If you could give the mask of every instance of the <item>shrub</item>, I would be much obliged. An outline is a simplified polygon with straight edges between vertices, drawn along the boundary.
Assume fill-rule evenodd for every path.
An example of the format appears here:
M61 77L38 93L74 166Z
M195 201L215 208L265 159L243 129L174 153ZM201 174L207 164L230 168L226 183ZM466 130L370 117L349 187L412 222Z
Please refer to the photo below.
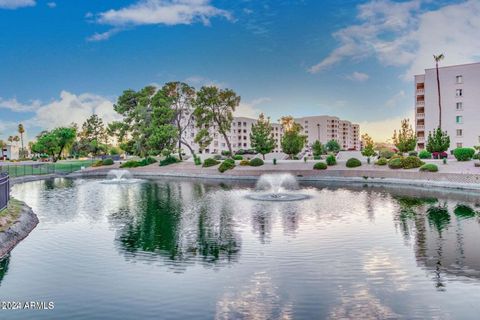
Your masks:
M277 164L277 160L275 157L273 160L273 164L276 165Z
M113 165L114 163L113 159L109 158L105 158L107 159L103 159L102 164L103 165Z
M233 158L235 160L243 160L243 156L239 155L234 155Z
M377 160L375 164L381 166L387 165L388 161L386 158L381 158Z
M476 153L478 154L474 154L474 157L473 155L472 159L479 160L480 158L480 153ZM34 160L33 156L32 159L33 161L37 161L35 160Z
M139 166L146 166L157 162L157 160L152 157L148 157L146 158L145 158L140 161L139 162Z
M322 157L319 155L317 155L312 158L315 160L321 160Z
M357 167L361 166L361 161L355 158L351 158L349 159L348 159L346 163L346 167L351 168Z
M293 159L294 160L299 160L298 156L294 156Z
M336 157L333 155L328 155L326 158L326 162L328 166L331 166L336 165Z
M255 158L251 160L250 161L250 166L262 166L264 163L265 162L261 159L259 158Z
M240 161L240 166L248 166L250 165L250 161L245 159Z
M454 155L457 160L460 161L467 161L471 160L475 153L475 150L472 148L456 148L454 151Z
M164 158L164 159L160 161L159 166L166 166L175 163L180 162L180 160L174 156L172 155L170 155Z
M409 156L402 159L402 166L405 170L406 169L418 168L425 164L424 162L420 160L421 159L415 156Z
M99 167L103 165L103 161L101 160L100 160L96 161L96 162L92 164L92 167Z
M194 164L197 165L201 165L202 163L201 158L197 156L194 155Z
M307 160L307 156L303 156L305 157L303 158L305 163L306 163L308 159Z
M418 155L420 159L430 159L432 158L432 154L426 150L421 150Z
M313 169L318 170L323 170L327 169L327 164L323 162L318 162L314 164Z
M120 168L134 168L139 166L139 161L131 160L130 160L126 162L121 165Z
M438 170L438 166L434 164L424 164L424 165L420 167L420 171L435 172L439 171Z
M232 159L225 159L218 168L218 170L222 173L228 170L230 170L234 168L235 166L235 161Z
M407 154L409 154L409 156L416 156L414 157L418 156L418 152L416 151L411 151Z
M230 156L231 155L230 151L226 150L222 150L221 153L221 155L226 156Z
M382 158L390 159L395 153L393 151L389 150L381 150L379 153L379 157Z
M398 157L397 158L393 158L388 161L388 164L389 168L394 169L399 169L403 167L402 160L402 158Z
M403 156L399 154L394 154L389 160L396 159L404 157Z
M217 160L212 158L208 158L204 160L202 167L209 167L217 165L221 162Z

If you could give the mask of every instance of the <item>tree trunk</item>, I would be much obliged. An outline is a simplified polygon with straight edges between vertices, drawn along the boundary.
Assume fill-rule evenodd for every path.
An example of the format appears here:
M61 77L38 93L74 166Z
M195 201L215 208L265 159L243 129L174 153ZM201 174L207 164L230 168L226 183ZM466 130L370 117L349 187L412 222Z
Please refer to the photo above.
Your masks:
M195 156L195 153L193 149L189 144L184 141L180 141L180 143L186 146L190 151L193 157Z
M179 151L178 152L180 161L181 160L183 160L182 158L182 154L181 149L182 143L181 139L179 139L178 144Z
M233 153L230 142L226 134L227 133L222 133L223 136L227 144L228 149L229 149L231 159L233 157Z
M440 84L439 73L438 62L436 62L436 72L437 82L438 96L439 114L439 127L441 130L442 122L441 124L442 118L442 114L441 99Z
M265 154L262 154L262 157L264 161L265 159Z

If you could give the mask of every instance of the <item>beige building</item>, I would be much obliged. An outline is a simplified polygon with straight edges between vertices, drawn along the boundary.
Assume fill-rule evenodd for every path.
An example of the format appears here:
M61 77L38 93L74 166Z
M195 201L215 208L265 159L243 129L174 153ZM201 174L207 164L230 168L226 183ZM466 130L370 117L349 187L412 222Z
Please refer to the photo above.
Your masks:
M359 125L330 116L313 116L309 117L296 118L295 121L303 126L303 132L307 137L307 150L315 140L319 140L324 144L330 140L337 140L343 150L360 150L359 131ZM243 117L234 117L230 133L228 135L233 151L252 149L250 142L251 127L258 119ZM212 153L217 154L229 149L223 136L219 134L215 125L209 129L213 137L212 143L205 149L205 153ZM277 153L281 152L281 139L283 135L283 130L280 123L272 123L274 137L276 141L276 147L273 152ZM199 146L194 143L194 138L198 130L192 122L185 133L185 138L195 151L199 153Z
M439 68L440 87L442 111L442 129L447 131L450 137L450 149L454 149L458 147L472 147L480 144L480 89L480 63L472 63L470 64L448 66ZM439 123L439 117L438 94L436 72L435 68L425 69L425 73L414 77L415 81L415 122L417 138L418 140L417 145L418 149L423 149L426 145L426 140L429 133L438 127Z
M0 160L7 160L5 159L14 160L18 160L19 158L19 150L20 150L19 146L11 144L7 144L1 151L0 149Z

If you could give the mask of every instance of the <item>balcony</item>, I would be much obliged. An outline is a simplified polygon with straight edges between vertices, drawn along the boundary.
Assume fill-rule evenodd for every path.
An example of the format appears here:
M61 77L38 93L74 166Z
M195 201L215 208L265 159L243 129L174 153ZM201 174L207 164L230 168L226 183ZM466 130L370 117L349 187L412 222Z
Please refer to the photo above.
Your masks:
M417 113L416 116L417 119L424 119L425 118L425 114L423 113Z
M425 101L423 100L417 100L416 103L417 106L424 106L425 105Z
M417 89L416 91L417 95L423 95L424 93L424 89Z
M425 130L425 125L417 125L416 127L417 131L421 131Z
M421 137L417 137L417 141L418 143L422 143L425 142L425 137L423 136Z

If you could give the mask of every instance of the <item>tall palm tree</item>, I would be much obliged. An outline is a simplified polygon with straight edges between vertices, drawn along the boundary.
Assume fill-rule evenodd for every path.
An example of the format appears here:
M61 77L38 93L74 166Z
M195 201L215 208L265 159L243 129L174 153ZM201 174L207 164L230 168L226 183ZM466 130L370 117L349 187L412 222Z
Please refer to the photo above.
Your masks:
M433 55L436 65L436 72L437 84L438 94L439 114L439 126L437 126L441 129L442 110L441 103L440 81L439 74L439 66L438 68L439 61L443 60L444 59L444 55L443 53L438 55Z
M18 133L20 134L21 146L21 158L24 158L25 156L24 144L23 135L25 132L25 130L23 124L20 123L18 126Z

